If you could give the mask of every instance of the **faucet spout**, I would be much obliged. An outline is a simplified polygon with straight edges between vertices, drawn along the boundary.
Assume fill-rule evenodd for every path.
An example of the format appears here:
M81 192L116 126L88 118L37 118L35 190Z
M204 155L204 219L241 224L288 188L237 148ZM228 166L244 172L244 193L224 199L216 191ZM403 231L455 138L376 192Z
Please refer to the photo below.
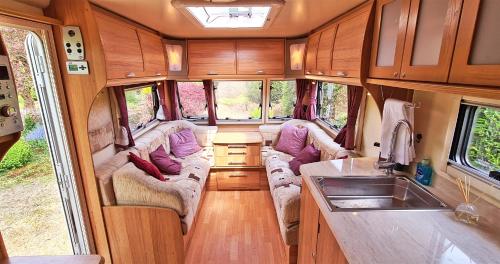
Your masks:
M395 149L398 136L399 129L403 126L407 129L410 135L410 141L409 146L412 146L413 142L413 130L411 125L406 119L402 119L397 122L395 127L392 133L390 147L388 156L387 160L383 161L380 161L380 157L376 165L378 169L385 169L387 175L392 175L393 173L394 168L397 164L394 160L394 149Z

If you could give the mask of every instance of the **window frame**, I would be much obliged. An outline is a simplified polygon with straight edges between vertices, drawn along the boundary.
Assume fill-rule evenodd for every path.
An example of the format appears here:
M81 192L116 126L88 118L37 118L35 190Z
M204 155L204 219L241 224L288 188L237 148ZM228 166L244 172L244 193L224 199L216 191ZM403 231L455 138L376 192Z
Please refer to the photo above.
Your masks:
M469 102L462 100L459 108L456 126L453 135L452 143L448 159L448 164L463 172L468 174L479 180L499 186L500 186L500 181L490 177L489 174L473 166L469 161L467 157L467 152L473 129L476 113L479 107L486 107L498 109L500 110L500 106L496 106L494 105Z
M316 81L317 83L317 92L316 109L317 107L316 116L318 121L319 121L325 126L337 133L339 133L342 128L343 127L338 128L323 118L321 116L321 101L322 89L322 85L325 81ZM348 86L345 84L338 83L332 82L328 82L326 81L326 83L330 83L342 85ZM358 115L359 117L359 112Z
M271 104L271 100L272 86L271 87L272 82L287 81L295 81L296 84L296 79L286 78L288 79L269 79L268 82L268 92L267 101L266 108L267 106L266 113L266 120L267 120L272 123L280 122L284 122L293 119L293 110L291 115L289 116L285 116L271 117L269 116L270 112L271 107L272 108ZM293 102L293 106L295 109L297 98L297 87L295 87L295 102Z
M213 79L214 92L215 112L217 122L226 123L262 123L264 119L264 90L265 80L261 79ZM217 104L218 99L216 93L218 88L215 82L260 82L261 84L260 88L261 102L259 106L261 110L260 113L260 118L236 119L229 119L227 118L223 119L219 118L217 111L218 111L218 102Z
M206 97L205 98L205 108L207 116L205 117L193 117L185 116L184 114L180 96L179 89L179 83L186 83L186 82L190 83L201 82L203 85L203 81L199 80L182 80L180 81L176 81L177 83L177 88L176 90L179 107L179 110L181 114L182 119L185 120L195 122L200 122L207 121L208 123L208 103ZM203 87L201 91L205 92Z
M130 126L130 121L129 124L130 130L133 136L140 134L146 129L157 122L157 116L160 106L159 98L158 87L156 83L149 83L151 84L146 84L136 85L124 88L125 98L125 102L127 106L127 115L129 114L129 110L128 103L126 99L126 92L129 91L138 90L146 88L151 87L151 93L153 100L153 118L151 119L146 123L141 126L134 129Z

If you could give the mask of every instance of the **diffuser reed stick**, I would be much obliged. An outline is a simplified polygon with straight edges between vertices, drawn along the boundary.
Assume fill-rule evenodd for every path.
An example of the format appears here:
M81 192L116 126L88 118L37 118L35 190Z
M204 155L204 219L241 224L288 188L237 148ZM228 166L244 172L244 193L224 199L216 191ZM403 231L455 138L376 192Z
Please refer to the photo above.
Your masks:
M455 210L455 215L457 219L468 224L476 224L479 220L479 216L476 211L476 208L470 201L471 178L466 175L463 181L459 178L456 178L456 182L458 187L461 192L464 199L463 203L459 204Z

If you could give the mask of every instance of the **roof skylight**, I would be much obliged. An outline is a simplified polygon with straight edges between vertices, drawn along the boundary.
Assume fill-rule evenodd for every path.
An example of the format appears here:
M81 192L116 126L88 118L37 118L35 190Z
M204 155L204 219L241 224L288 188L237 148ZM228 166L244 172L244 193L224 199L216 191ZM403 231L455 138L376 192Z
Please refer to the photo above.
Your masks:
M238 6L230 7L218 7L207 6L203 7L185 7L205 28L262 28L265 24L271 8L263 6L261 7L242 7Z

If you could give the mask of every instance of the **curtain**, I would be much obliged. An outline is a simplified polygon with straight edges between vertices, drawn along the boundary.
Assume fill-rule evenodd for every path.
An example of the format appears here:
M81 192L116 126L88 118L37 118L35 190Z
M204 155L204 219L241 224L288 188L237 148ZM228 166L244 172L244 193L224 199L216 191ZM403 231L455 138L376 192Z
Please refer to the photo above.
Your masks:
M203 80L203 84L207 103L208 117L208 125L211 126L215 126L216 124L215 102L215 100L214 89L212 80Z
M293 117L295 119L305 119L305 114L304 109L303 100L306 94L308 87L310 83L310 80L304 79L297 79L296 82L296 97L297 97L294 110Z
M314 121L316 118L317 99L317 95L318 87L317 82L312 82L312 80L309 84L309 100L305 115L305 119L310 121Z
M116 135L116 145L123 148L136 146L129 126L128 113L125 94L125 88L117 86L113 88L114 92L117 102L119 110L120 116L119 120L120 130Z
M167 83L167 92L169 96L170 100L171 109L170 114L170 120L179 120L181 119L181 115L179 105L179 101L177 87L177 82L174 80L168 80Z
M355 145L355 130L358 114L362 99L363 95L363 87L355 86L348 86L348 112L347 121L346 125L342 128L336 138L335 137L335 142L339 143L343 147L349 150L354 149Z
M166 95L165 86L163 82L161 85L158 85L157 89L159 97L160 107L162 111L163 112L158 111L164 115L162 117L161 114L157 115L157 118L161 120L168 121L170 121L171 117L166 102Z

